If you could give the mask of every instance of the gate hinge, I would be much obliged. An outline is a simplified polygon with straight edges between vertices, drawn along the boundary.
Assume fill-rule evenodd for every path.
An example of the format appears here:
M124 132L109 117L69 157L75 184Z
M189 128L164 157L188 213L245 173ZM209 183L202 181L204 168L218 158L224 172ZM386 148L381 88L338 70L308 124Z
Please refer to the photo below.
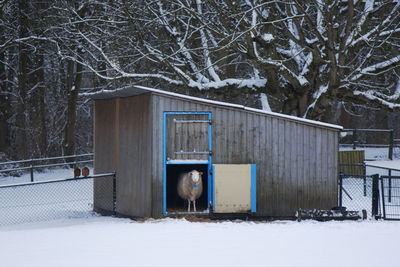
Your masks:
M209 153L210 156L212 156L212 150L210 150Z
M212 120L209 120L209 124L212 125Z
M209 174L212 175L213 175L213 169L211 167L209 170Z

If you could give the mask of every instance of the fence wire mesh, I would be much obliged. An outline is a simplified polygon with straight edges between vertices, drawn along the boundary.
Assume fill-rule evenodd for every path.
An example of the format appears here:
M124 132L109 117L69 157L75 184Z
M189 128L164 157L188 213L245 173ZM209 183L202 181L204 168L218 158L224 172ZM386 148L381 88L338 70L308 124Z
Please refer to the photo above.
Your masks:
M365 175L345 175L341 174L339 184L339 193L340 191L339 200L339 205L347 208L347 210L355 211L366 210L369 218L373 216L372 212L373 184L373 177Z
M68 218L84 218L94 215L94 183L96 180L96 190L109 191L113 188L98 188L104 186L110 187L112 184L113 175L103 176L99 176L73 179L69 179L21 184L0 186L0 226L18 224L32 222L47 221ZM111 183L107 182L102 181L111 181Z

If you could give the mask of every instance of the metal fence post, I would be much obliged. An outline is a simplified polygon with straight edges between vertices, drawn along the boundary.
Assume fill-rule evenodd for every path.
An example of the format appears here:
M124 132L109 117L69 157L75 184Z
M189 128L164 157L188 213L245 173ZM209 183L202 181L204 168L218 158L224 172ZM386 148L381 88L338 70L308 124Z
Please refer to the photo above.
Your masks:
M391 202L392 192L392 182L391 175L392 171L390 170L388 170L388 177L389 175L388 180L388 200L389 204Z
M382 213L383 219L386 219L386 215L385 202L385 192L384 183L384 179L385 178L381 177L381 188L382 192L381 190L382 206Z
M379 174L374 174L376 175L372 175L372 208L371 212L372 214L372 218L376 218L378 214L379 196Z
M116 214L117 202L116 204L117 199L116 182L116 174L114 171L113 178L113 216L116 216Z
M357 129L354 129L353 132L353 150L355 150L357 146L358 141L357 140Z
M33 171L33 158L30 162L30 178L31 182L34 182Z
M342 184L343 180L341 172L339 175L339 207L342 207Z
M393 159L393 155L394 139L394 130L392 130L394 129L390 130L390 134L389 147L389 159L391 160Z
M363 183L363 190L364 196L367 196L367 188L366 173L366 165L365 163L361 163L363 164L363 176L364 174Z

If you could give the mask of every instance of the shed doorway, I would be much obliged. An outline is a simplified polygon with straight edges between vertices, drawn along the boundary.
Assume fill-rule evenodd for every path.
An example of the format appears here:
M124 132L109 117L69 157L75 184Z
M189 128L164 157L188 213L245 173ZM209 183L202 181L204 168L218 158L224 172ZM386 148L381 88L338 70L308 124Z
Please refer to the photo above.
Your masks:
M187 201L180 198L177 192L177 188L178 180L181 174L192 170L196 170L202 173L202 181L203 187L202 194L196 202L197 213L207 213L209 205L212 204L212 180L211 171L212 157L211 153L212 149L211 138L211 112L164 112L163 129L164 156L163 177L163 212L164 216L171 214L187 213ZM193 205L190 210L193 212Z
M196 170L202 173L203 194L196 201L196 207L197 213L203 213L208 210L208 196L207 192L208 184L208 164L167 164L166 177L166 199L167 205L166 210L168 214L175 213L186 213L188 209L188 202L180 198L177 192L177 188L178 180L181 174ZM193 206L191 206L191 212L193 212Z

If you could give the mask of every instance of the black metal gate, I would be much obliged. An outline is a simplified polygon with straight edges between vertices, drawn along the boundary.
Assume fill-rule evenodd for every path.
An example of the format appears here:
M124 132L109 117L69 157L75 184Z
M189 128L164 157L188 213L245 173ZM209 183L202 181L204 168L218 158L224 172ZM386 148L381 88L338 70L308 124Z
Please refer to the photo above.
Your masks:
M380 176L381 183L382 201L382 214L384 219L391 220L400 220L400 176Z

